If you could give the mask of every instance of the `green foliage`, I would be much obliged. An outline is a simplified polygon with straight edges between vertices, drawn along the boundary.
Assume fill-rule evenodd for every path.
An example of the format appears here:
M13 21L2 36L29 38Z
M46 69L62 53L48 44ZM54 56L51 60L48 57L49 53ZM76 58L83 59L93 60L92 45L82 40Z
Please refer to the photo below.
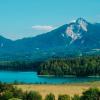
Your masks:
M71 100L69 95L59 95L58 100Z
M51 59L46 61L41 64L40 65L38 71L37 69L38 73L38 74L42 75L46 75L46 74L50 75L61 76L67 75L80 76L97 76L95 75L99 76L100 74L100 56L93 56L95 57L90 56L89 57L85 57L69 58L61 58Z
M15 98L11 98L11 99L8 100L21 100L23 99Z
M100 100L100 93L99 89L95 88L90 88L90 89L82 93L84 94L81 96L81 100Z
M23 100L42 100L42 96L37 92L33 91L28 92L30 93L26 92L24 95Z
M45 100L55 100L55 98L54 94L50 93L51 94L46 95Z
M35 61L7 61L9 62L4 61L0 61L0 70L13 71L36 71L38 66L39 66L41 62L37 61L33 62Z
M0 82L0 92L3 92L7 90L12 90L13 86L10 84L8 84Z
M11 91L13 93L13 97L17 98L21 98L19 99L23 98L23 93L21 89L17 89L16 87L13 87Z
M22 90L17 88L14 86L10 84L2 83L0 83L0 100L42 100L42 96L37 92L33 91L27 92L22 92Z
M80 96L78 95L74 95L72 98L72 100L80 100Z
M5 91L0 98L2 100L7 100L11 98L13 98L13 93L8 90L9 91Z

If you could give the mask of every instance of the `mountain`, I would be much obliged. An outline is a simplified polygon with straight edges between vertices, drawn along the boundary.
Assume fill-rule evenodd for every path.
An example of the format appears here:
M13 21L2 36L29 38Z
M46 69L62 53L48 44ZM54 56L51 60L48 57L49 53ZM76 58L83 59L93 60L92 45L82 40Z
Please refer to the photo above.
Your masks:
M14 59L39 59L54 56L61 56L74 55L79 54L77 55L84 54L94 54L99 53L100 49L100 25L99 23L95 23L93 24L88 22L82 18L78 18L75 22L72 22L68 24L66 24L54 30L47 33L42 34L35 37L19 39L20 40L13 41L5 38L1 36L0 37L0 59L5 59L7 60L11 58Z

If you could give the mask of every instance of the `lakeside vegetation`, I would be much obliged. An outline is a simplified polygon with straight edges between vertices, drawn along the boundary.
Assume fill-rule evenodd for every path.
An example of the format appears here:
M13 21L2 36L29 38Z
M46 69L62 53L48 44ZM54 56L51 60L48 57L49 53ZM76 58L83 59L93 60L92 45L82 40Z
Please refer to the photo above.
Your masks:
M45 97L43 98L40 92L34 91L34 87L32 91L28 90L29 91L23 91L23 89L19 88L21 89L17 88L17 84L16 86L13 84L0 83L0 100L100 100L100 92L99 88L88 88L88 89L83 91L81 95L79 94L75 94L72 96L68 95L68 92L67 92L63 94L62 95L61 91L59 91L59 95L57 95L57 98L54 93L51 92L45 95ZM73 88L70 89L73 91ZM62 91L64 91L63 89Z
M38 74L43 75L48 75L63 76L67 75L80 76L100 76L100 56L90 56L86 57L85 55L85 57L69 58L64 58L52 59L48 60L41 64L38 70Z
M62 77L66 75L75 76L83 76L81 77L88 76L100 76L100 56L83 56L83 57L67 58L53 58L42 61L13 61L9 62L5 61L0 62L0 70L13 71L35 71L39 74L37 75L54 75L60 77Z
M37 61L36 62L32 61L1 61L0 64L0 70L7 71L37 71L38 66L40 66L41 62Z

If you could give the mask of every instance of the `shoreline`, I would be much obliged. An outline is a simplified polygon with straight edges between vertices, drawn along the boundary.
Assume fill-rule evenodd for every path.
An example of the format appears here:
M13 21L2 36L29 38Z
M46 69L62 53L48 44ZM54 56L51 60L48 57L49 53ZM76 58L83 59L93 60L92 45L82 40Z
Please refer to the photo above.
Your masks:
M54 75L41 75L36 73L38 72L34 71L12 71L8 70L10 71L4 70L0 70L2 72L17 73L26 73L31 72L32 74L32 72L37 74L38 77L54 77L61 78L74 77L78 78L79 77L83 78L88 77L98 77L99 79L100 76L98 75L85 76L81 76L69 75L58 76Z
M38 75L37 73L37 76L42 77L54 77L61 78L74 77L79 78L79 77L83 78L88 77L93 78L91 77L95 78L93 77L99 78L100 76L98 75L94 76L96 75L90 76L81 76L69 75L60 76L52 75Z

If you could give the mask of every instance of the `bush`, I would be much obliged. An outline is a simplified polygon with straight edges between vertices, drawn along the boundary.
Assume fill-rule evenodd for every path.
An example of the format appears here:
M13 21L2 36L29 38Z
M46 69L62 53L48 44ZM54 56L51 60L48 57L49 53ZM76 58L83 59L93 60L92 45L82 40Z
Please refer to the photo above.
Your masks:
M100 91L96 88L90 88L90 89L82 93L84 94L81 96L81 100L100 100Z
M23 100L42 100L42 96L37 92L33 91L28 92L30 93L26 92L25 95L24 93Z
M12 90L13 86L10 84L8 84L0 82L0 93L5 91L10 90L8 91Z
M58 98L58 100L70 100L70 96L68 95L59 95Z
M9 91L5 91L7 92L4 92L0 98L0 100L10 100L8 99L13 98L13 93Z
M11 91L13 94L14 99L15 98L19 98L22 99L23 97L23 93L21 89L17 89L16 87L13 87Z
M74 95L72 98L72 100L80 100L80 96L78 95Z
M14 98L12 98L10 99L8 100L21 100L23 99Z
M51 94L46 95L45 100L55 100L55 98L54 94L50 93Z

